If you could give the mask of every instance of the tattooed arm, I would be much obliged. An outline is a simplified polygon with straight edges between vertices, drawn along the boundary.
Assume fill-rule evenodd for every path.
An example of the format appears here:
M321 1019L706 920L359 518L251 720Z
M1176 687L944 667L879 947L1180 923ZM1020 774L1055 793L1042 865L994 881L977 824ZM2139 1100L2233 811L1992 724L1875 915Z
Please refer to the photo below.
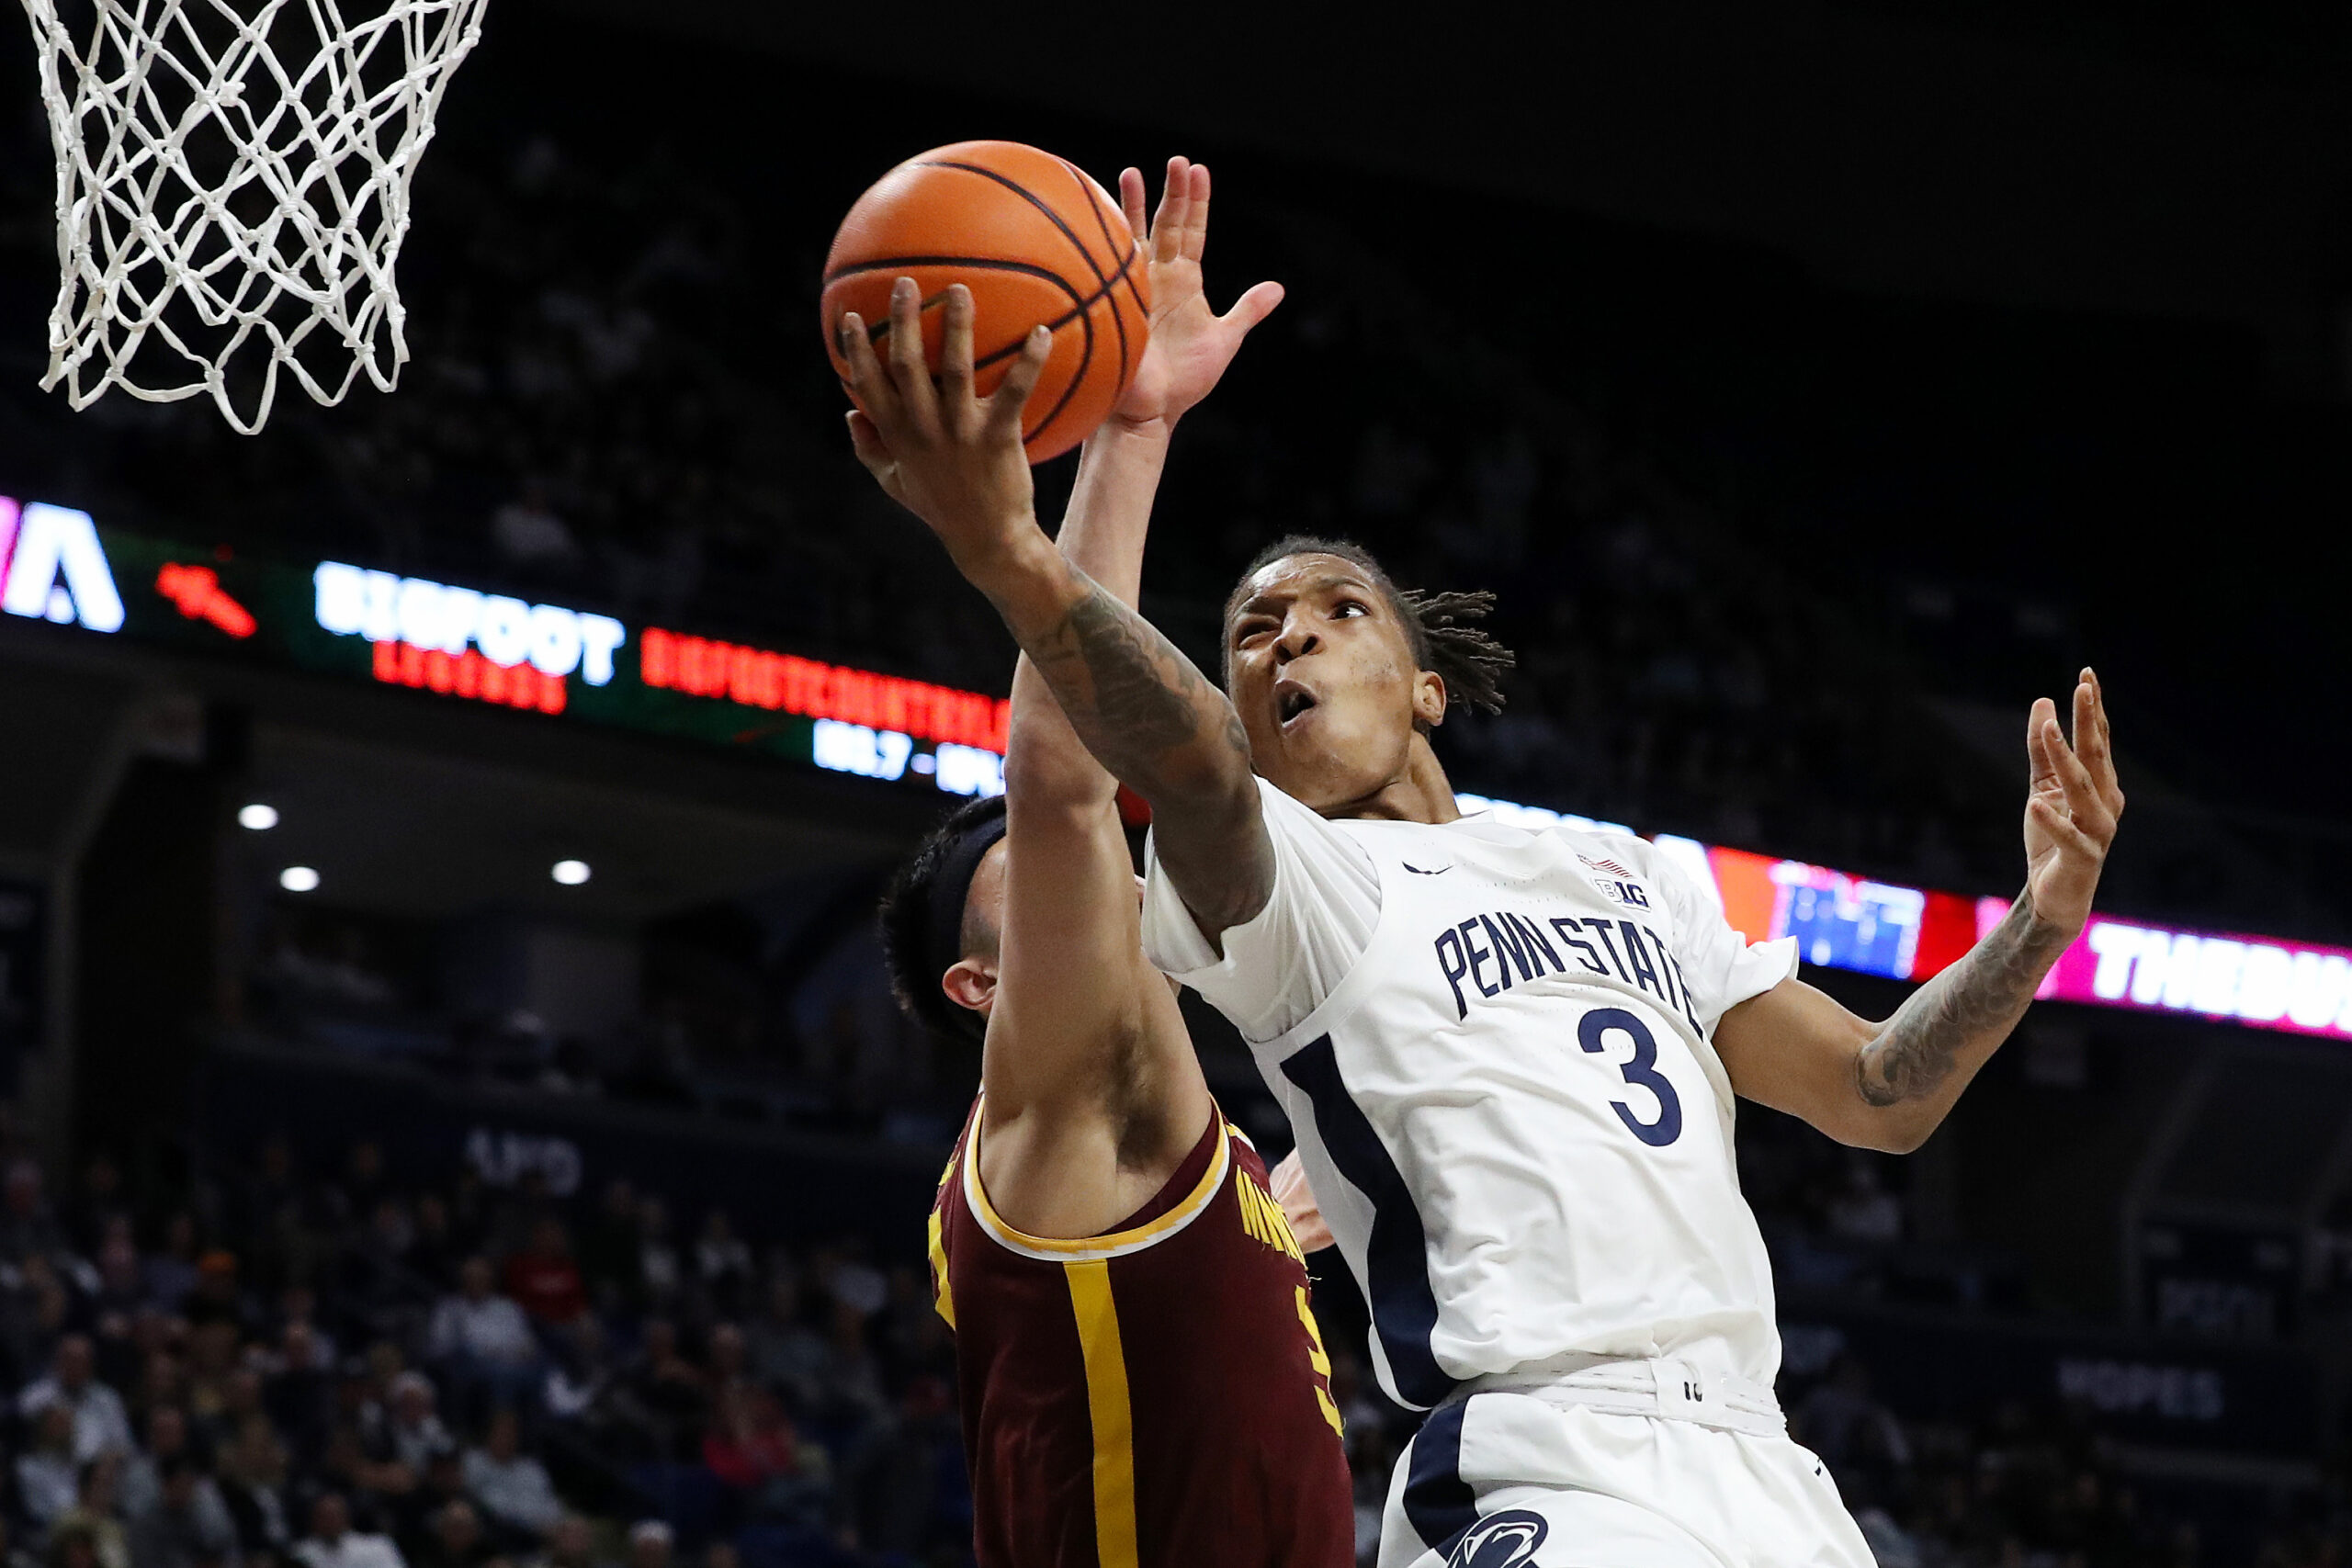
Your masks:
M1862 1020L1818 989L1792 978L1728 1010L1716 1030L1715 1045L1736 1092L1805 1120L1839 1142L1898 1154L1924 1143L2022 1015L2045 975L2083 927L2124 803L2113 765L2102 694L2094 673L2085 670L2074 695L2074 745L2070 747L2047 700L2035 704L2028 732L2031 772L2025 832L2030 880L2006 918L1962 960L1924 984L1883 1023Z
M1204 931L1214 933L1246 920L1261 909L1273 885L1273 858L1240 720L1222 693L1146 620L1070 564L1040 535L1019 560L1000 563L971 579L989 598L1089 750L1106 770L1152 805L1159 858Z

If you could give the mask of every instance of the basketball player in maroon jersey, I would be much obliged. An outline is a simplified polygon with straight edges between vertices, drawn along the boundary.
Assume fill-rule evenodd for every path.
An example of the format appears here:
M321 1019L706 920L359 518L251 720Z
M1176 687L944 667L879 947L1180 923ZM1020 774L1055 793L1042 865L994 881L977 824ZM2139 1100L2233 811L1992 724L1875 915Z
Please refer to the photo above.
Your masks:
M1301 1250L1256 1152L1211 1099L1170 984L1143 957L1138 892L1110 776L1090 757L1025 657L1013 683L1005 796L956 811L898 874L882 910L886 949L902 1004L930 1026L983 1038L981 1092L943 1180L929 1228L938 1310L955 1330L980 1568L1342 1568L1355 1560L1350 1480ZM1200 279L1209 194L1208 170L1177 159L1148 235L1153 334L1133 385L1084 452L1059 543L1080 567L1132 604L1151 504L1172 426L1216 382L1250 329L1280 301L1278 287L1261 283L1220 319L1208 308ZM1039 358L1026 354L993 399L972 395L972 301L959 286L944 300L945 355L935 387L913 332L890 334L888 366L858 396L890 435L852 413L857 452L896 499L919 485L922 434L952 421L1019 420ZM1126 170L1120 189L1133 231L1146 238L1142 176Z

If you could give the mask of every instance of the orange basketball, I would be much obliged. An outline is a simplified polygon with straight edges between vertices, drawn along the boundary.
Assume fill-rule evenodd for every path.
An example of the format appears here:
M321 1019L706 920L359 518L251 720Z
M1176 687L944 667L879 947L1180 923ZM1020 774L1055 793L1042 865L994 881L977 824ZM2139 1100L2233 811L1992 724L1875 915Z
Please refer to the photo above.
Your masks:
M1066 453L1093 434L1128 384L1148 342L1148 264L1115 200L1082 171L1055 155L1013 141L973 141L938 148L900 164L864 194L843 220L826 261L820 310L827 352L846 387L847 368L835 336L843 313L857 311L880 352L889 333L888 294L897 276L911 276L921 290L925 355L935 374L940 363L945 290L959 281L973 294L977 389L984 396L998 387L1031 330L1042 323L1054 333L1050 355L1026 408L1023 439L1033 464Z

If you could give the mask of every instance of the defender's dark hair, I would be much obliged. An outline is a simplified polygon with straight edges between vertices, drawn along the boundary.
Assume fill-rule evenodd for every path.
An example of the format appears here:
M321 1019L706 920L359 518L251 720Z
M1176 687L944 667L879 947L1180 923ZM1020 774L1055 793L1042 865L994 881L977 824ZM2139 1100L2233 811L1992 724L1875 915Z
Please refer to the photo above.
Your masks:
M962 803L937 824L893 876L878 906L878 923L887 973L899 1006L914 1021L939 1035L977 1043L985 1036L985 1021L980 1015L952 1002L942 991L939 977L969 952L969 930L963 914L972 875L982 854L1002 834L1006 802L1000 795Z
M1386 601L1403 626L1418 668L1437 673L1444 682L1450 709L1457 702L1487 713L1499 712L1506 700L1499 684L1501 676L1517 663L1515 654L1475 623L1487 617L1496 598L1490 591L1440 592L1398 588L1371 551L1354 541L1292 534L1262 548L1244 569L1225 606L1223 623L1228 627L1253 576L1268 564L1295 555L1323 554L1343 558L1363 570ZM1231 653L1229 637L1222 654L1226 684L1230 686Z

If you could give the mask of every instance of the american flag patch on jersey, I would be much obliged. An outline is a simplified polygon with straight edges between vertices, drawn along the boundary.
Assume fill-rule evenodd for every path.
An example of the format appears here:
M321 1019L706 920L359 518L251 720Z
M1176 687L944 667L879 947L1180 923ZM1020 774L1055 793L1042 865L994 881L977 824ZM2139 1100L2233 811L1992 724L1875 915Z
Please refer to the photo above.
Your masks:
M1596 860L1578 854L1577 859L1589 868L1621 877L1631 878L1637 874L1630 869L1610 859Z

